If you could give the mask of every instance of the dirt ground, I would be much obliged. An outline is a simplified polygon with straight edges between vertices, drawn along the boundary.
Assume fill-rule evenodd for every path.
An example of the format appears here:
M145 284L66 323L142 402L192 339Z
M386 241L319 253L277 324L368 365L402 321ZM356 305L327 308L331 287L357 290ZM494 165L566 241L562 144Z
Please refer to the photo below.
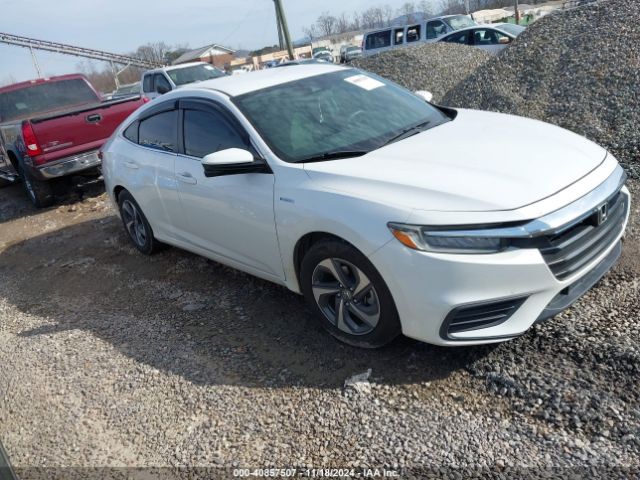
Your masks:
M132 467L228 466L386 466L399 469L431 468L435 465L507 467L528 465L577 467L597 466L639 467L640 449L638 398L638 285L640 281L640 216L635 205L621 261L603 282L573 308L518 339L494 347L440 348L401 338L382 350L363 351L340 344L323 331L300 297L284 289L175 248L147 258L132 248L105 194L98 185L81 200L72 195L50 209L36 210L29 205L19 185L0 189L0 435L14 466L28 479L33 467L127 466ZM345 379L372 369L365 392L344 391Z

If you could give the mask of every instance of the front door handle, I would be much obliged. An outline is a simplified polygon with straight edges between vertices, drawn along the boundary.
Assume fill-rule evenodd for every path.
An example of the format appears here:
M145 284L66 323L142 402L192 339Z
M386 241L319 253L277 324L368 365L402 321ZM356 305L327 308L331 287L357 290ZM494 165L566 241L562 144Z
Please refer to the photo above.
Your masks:
M125 162L124 164L127 168L134 169L138 169L139 167L136 163L132 162Z
M197 180L188 172L181 172L183 173L179 173L176 175L179 181L189 184L197 184Z

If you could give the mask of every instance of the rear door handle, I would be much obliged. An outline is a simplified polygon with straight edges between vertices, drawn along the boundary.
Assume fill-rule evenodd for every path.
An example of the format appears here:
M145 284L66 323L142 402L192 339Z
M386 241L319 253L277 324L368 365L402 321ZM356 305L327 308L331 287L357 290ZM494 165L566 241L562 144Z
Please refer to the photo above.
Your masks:
M124 164L127 168L134 169L138 169L139 167L136 163L132 162L125 162Z
M197 184L197 180L188 172L181 172L183 173L179 173L176 175L179 181L189 184Z

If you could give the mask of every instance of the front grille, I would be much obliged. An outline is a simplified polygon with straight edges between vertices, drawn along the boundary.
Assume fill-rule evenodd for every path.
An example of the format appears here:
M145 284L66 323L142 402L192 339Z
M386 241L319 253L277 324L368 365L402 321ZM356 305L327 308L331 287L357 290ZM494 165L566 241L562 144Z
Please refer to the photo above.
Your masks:
M447 316L443 324L443 335L446 339L450 334L491 327L502 323L509 319L524 302L527 297L518 297L515 298L486 302L457 307L452 310Z
M564 280L579 271L610 247L622 231L628 210L628 197L623 192L618 192L606 202L607 217L603 221L598 208L581 220L568 226L558 233L544 237L543 246L540 247L540 251L545 261L557 279Z

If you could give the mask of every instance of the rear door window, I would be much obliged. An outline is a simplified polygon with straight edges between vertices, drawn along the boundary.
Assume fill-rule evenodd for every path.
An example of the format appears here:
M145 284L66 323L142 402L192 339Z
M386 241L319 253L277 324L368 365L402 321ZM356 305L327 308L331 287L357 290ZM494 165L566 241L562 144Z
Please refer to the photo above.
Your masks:
M484 45L491 45L506 44L511 41L510 37L495 30L491 29L474 29L474 44L479 46Z
M368 50L382 48L391 46L391 30L386 30L380 32L372 33L367 36L365 48Z
M143 120L140 123L138 133L140 145L167 152L177 152L177 128L178 110L173 110L160 113Z
M467 44L468 42L469 36L469 32L468 31L464 31L449 35L442 40L442 41L450 43L452 43Z

